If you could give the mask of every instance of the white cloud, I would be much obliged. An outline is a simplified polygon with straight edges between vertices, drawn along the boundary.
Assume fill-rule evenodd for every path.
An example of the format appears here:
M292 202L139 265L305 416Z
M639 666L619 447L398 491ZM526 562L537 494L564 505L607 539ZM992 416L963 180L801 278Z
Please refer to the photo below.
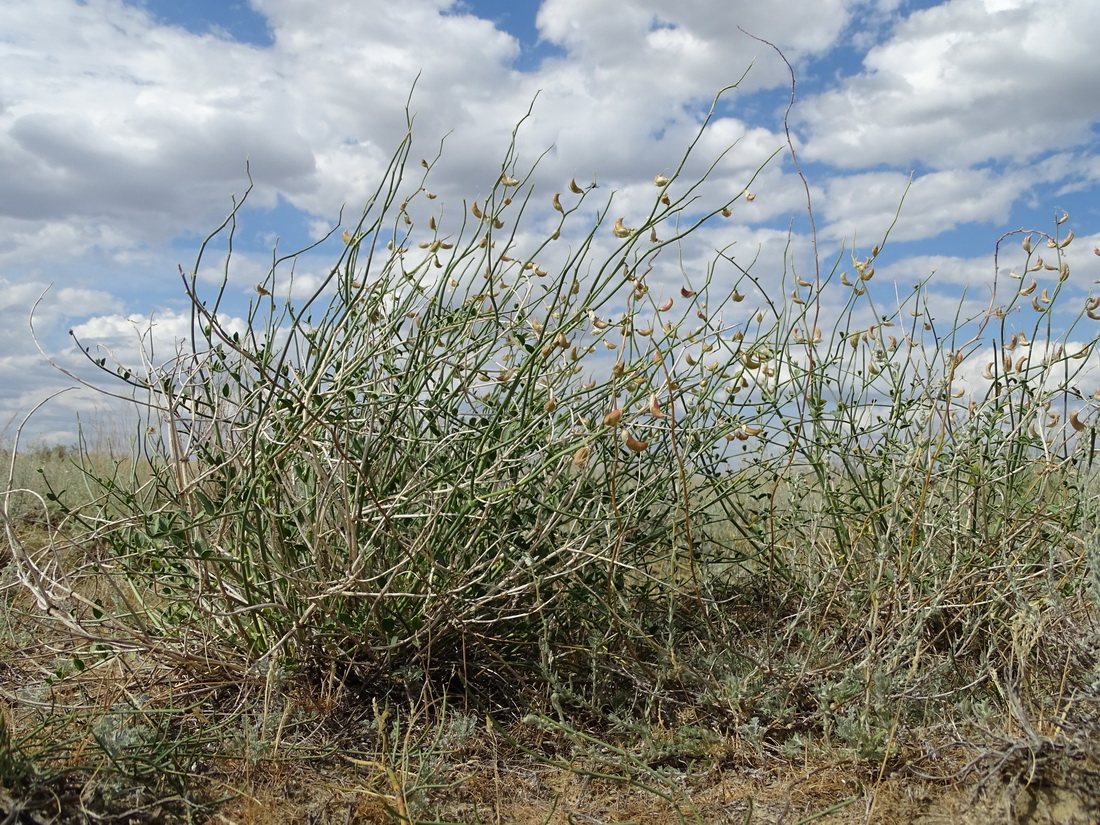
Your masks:
M1001 222L1007 218L1011 204L1029 187L1030 179L1021 172L996 174L989 169L967 169L931 173L918 177L908 186L908 175L889 172L875 172L833 177L826 186L827 195L822 211L828 221L827 236L846 240L857 233L863 241L878 242L900 211L900 219L890 236L896 241L930 238L963 224Z
M517 134L515 168L523 173L541 156L517 245L534 246L557 217L548 204L570 181L601 183L583 208L586 221L614 193L611 219L643 220L654 199L653 174L673 172L716 91L755 65L739 89L727 93L685 168L681 190L731 144L736 144L698 191L708 209L737 195L785 139L781 122L790 76L778 54L742 29L781 47L800 77L791 135L806 162L823 252L876 243L893 219L911 168L919 168L891 240L914 243L958 228L997 232L1021 204L1050 212L1048 182L1068 200L1092 189L1100 178L1088 131L1100 117L1100 57L1091 42L1100 12L1089 0L1066 0L1055 15L1035 0L954 0L904 16L900 0L749 3L745 0L622 1L544 0L538 7L538 35L557 48L540 66L520 71L521 43L470 11L476 5L445 0L332 0L251 0L270 26L272 46L259 47L156 23L146 12L118 0L42 0L34 4L0 3L0 60L6 81L0 95L0 276L10 287L0 300L4 358L36 358L26 339L26 310L47 281L64 285L38 317L48 353L68 353L67 327L85 317L81 331L119 347L129 314L147 318L156 305L162 334L185 312L175 266L192 262L199 239L225 217L232 193L244 192L246 159L256 184L251 207L241 212L229 288L241 306L268 269L272 234L320 238L345 203L345 227L376 189L407 126L405 106L415 77L413 148L397 202L419 188L420 159L433 160L445 135L442 159L425 182L437 200L416 199L409 207L420 232L432 213L449 234L496 182L517 121L535 104ZM753 271L772 284L793 266L810 272L805 190L783 152L753 182L754 202L737 201L732 218L702 229L697 247L683 249L682 265L693 280L731 240L738 262L759 259ZM969 258L946 251L910 256L910 268L942 262L945 284L957 285L978 271ZM328 246L300 262L297 292L320 284L335 257ZM677 290L684 276L669 249L653 273L653 284ZM225 244L208 249L201 284L220 281ZM33 383L21 366L0 369L23 404ZM300 225L271 230L265 208Z
M1024 162L1047 151L1071 146L1086 138L1100 108L1100 89L1094 80L1100 72L1100 53L1094 48L1092 35L1100 26L1100 7L1090 0L1066 0L1053 15L1050 6L1037 0L991 3L980 0L953 0L918 12L899 22L889 39L867 52L863 72L835 89L806 101L799 109L811 136L806 148L806 156L841 166L862 167L878 162L906 166L919 162L939 169L997 159Z

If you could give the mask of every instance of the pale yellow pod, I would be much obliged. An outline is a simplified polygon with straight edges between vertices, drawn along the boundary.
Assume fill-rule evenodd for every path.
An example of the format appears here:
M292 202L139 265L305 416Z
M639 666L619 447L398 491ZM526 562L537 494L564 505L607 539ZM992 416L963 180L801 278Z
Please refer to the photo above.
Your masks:
M623 218L620 217L615 223L613 227L613 234L619 238L629 238L636 230L624 226L623 222Z

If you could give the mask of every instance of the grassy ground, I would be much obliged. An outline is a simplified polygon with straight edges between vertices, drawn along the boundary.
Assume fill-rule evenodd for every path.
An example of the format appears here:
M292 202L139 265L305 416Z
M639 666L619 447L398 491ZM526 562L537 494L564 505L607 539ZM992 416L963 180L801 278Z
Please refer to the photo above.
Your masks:
M422 679L367 679L339 667L287 675L271 669L232 674L199 658L171 661L142 650L76 640L39 606L6 565L0 684L6 728L0 753L5 780L0 809L25 821L88 822L111 816L146 822L357 822L361 821L542 822L801 822L816 816L827 822L1094 822L1100 800L1095 732L1096 626L1092 600L1070 594L1007 608L1007 565L982 572L990 583L982 599L975 569L956 571L955 625L942 618L926 622L916 656L890 659L891 647L876 648L867 617L837 608L837 627L781 591L760 593L761 568L739 573L719 598L736 629L725 639L736 659L745 659L737 685L704 670L729 659L699 643L681 648L679 683L666 674L664 701L647 713L639 696L630 715L563 708L555 695L515 697L505 677L439 684ZM45 540L42 515L29 510L20 531L29 546L63 548L68 569L83 571L74 590L91 604L115 611L125 602L110 581L110 556L89 543ZM1067 554L1060 565L1027 572L1022 581L1056 594L1070 574L1085 576L1081 560ZM840 565L827 601L838 605L856 597ZM66 458L36 454L25 460L63 477ZM1004 628L983 624L973 633L966 632L968 610ZM789 554L782 565L813 567Z
M195 340L175 361L116 364L87 349L107 386L127 385L144 403L131 454L116 459L92 448L16 453L4 502L7 545L0 573L0 808L11 822L1029 822L1094 822L1099 808L1096 709L1100 695L1094 446L1098 401L1078 389L1090 379L1097 337L1086 330L1100 303L1069 278L1063 222L997 251L1025 276L1002 278L987 309L940 324L923 283L887 310L873 278L888 237L865 252L757 278L752 263L698 241L748 198L754 175L732 188L707 186L723 159L706 159L699 180L686 175L695 147L654 182L651 204L619 219L614 195L568 182L557 192L537 192L509 154L485 195L447 214L430 194L433 161L410 162L410 136L342 246L326 282L304 295L292 283L296 254L274 262L242 325L217 311L227 294L199 295L201 256L233 233L234 215L205 244L183 286L193 305Z

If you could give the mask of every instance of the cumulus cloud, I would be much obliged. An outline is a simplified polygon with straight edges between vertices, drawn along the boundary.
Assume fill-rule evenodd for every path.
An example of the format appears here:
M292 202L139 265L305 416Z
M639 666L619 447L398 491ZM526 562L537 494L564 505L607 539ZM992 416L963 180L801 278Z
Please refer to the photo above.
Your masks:
M653 204L652 175L674 172L719 89L750 73L721 102L684 169L684 181L701 175L732 145L699 194L699 210L735 198L751 183L755 201L737 200L731 219L706 227L676 267L662 258L653 281L672 290L686 270L695 278L722 248L772 279L810 270L806 192L787 153L783 117L789 94L787 65L762 38L782 50L800 80L790 135L804 162L824 256L878 241L892 222L912 170L916 172L891 239L907 245L968 232L998 232L1025 207L1049 213L1052 190L1067 203L1089 194L1100 179L1090 130L1100 117L1099 58L1091 42L1100 14L1089 0L1066 0L1055 15L1035 0L952 0L917 10L902 0L788 0L767 4L735 0L541 1L530 27L547 47L538 62L524 62L531 47L487 17L477 0L332 0L250 0L271 36L268 44L239 43L217 27L165 25L137 4L120 0L44 0L0 5L0 56L6 81L0 93L0 276L8 286L0 303L0 369L10 381L0 413L26 407L33 384L26 367L39 355L27 336L26 310L47 282L63 285L40 310L38 327L48 354L70 357L69 326L114 345L131 315L148 318L155 308L162 333L184 309L176 267L188 268L203 235L222 221L253 177L250 206L238 214L233 263L225 268L225 235L207 252L199 283L208 288L227 272L238 315L270 267L272 238L281 235L281 252L324 236L345 204L345 227L377 189L413 116L413 142L402 196L419 188L420 160L443 155L424 183L439 200L409 206L419 223L431 212L453 229L496 182L515 130L515 167L536 189L517 241L533 244L554 218L549 199L574 177L611 202L611 215L639 221ZM906 276L936 266L955 287L977 271L975 251L906 249ZM333 245L301 261L295 289L316 289L340 251Z
M990 0L950 0L900 19L890 38L870 49L863 60L863 71L836 88L803 102L800 118L808 130L807 156L843 167L864 167L870 164L923 165L938 169L1001 160L1023 163L1046 152L1071 146L1087 138L1100 106L1100 90L1094 80L1100 71L1100 56L1085 33L1100 28L1100 8L1090 0L1067 0L1053 16L1049 6L1036 0L997 3Z

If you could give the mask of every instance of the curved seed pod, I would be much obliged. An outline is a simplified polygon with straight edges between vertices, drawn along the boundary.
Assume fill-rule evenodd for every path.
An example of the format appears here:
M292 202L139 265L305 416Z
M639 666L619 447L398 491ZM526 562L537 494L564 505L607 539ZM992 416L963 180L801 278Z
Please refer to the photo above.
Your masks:
M656 394L651 394L648 406L648 411L652 417L663 419L665 417L665 413L661 410L658 398Z
M649 444L650 443L637 440L627 430L623 430L623 440L628 449L634 452L641 452L648 448Z
M583 446L576 450L572 459L572 464L576 467L584 467L588 462L592 451L589 446Z
M603 420L603 425L609 427L614 427L619 425L621 421L623 413L621 409L614 409L605 416Z
M655 185L659 187L664 187L668 185L671 181L671 179L662 174L657 174L653 180Z
M629 238L636 230L624 226L623 222L623 218L618 218L613 227L613 234L619 238Z
M564 210L560 202L560 193L555 193L553 197L552 204L554 209L559 212L564 214Z
M503 174L500 179L501 184L506 187L513 187L518 186L520 182L518 179L511 177L506 174Z
M574 178L570 180L569 188L572 192L576 194L584 194L584 190L581 189L577 184Z

